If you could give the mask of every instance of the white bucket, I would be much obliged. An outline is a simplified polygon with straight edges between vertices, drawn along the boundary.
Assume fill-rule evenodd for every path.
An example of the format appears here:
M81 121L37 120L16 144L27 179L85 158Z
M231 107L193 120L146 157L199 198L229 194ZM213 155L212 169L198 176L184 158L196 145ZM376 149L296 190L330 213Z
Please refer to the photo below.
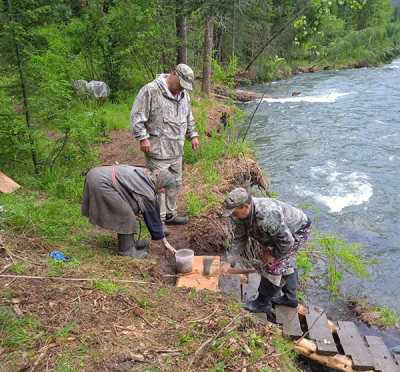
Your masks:
M187 273L192 272L193 268L193 265L194 251L189 249L181 249L176 252L175 256L176 260L176 271L179 273Z

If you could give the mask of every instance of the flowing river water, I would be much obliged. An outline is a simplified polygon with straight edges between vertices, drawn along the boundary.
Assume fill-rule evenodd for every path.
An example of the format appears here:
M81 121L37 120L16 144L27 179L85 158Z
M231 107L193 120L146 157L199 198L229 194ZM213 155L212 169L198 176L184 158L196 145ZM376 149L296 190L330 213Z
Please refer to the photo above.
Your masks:
M362 243L366 257L378 259L378 263L371 268L372 280L362 281L347 277L344 287L347 294L366 296L369 302L388 306L400 312L400 225L399 221L400 189L400 59L384 67L322 72L298 75L288 80L253 86L252 90L266 94L253 120L248 137L255 145L256 156L259 163L266 171L271 181L271 190L278 192L278 198L300 206L313 205L308 211L313 216L315 229L340 235L348 241ZM252 113L258 102L252 102L241 106L248 114ZM294 91L301 94L292 96Z

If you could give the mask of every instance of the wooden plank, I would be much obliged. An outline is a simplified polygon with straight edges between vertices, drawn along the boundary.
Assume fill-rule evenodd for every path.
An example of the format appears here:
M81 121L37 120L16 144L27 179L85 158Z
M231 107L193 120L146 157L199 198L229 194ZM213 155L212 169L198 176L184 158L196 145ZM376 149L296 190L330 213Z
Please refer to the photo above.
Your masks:
M297 311L297 308L287 307L289 306L282 306L280 305L275 307L277 323L282 324L283 332L284 337L300 337L304 334L301 329L300 323Z
M0 171L0 192L5 193L11 193L15 191L19 188L21 187L21 186L17 184L17 183Z
M325 313L321 313L315 309L316 308L310 305L309 312L306 316L306 320L309 332L309 338L315 341L317 345L317 353L323 355L333 355L338 353L335 342L332 335L331 328L329 327L327 318Z
M178 276L176 283L176 287L190 287L198 289L206 289L214 291L218 290L219 275L220 263L220 256L213 256L213 261L211 267L210 276L203 276L203 258L206 256L195 256L193 260L193 270L191 273L185 274Z
M345 354L351 358L353 362L353 370L370 370L374 368L374 361L369 349L364 340L360 334L356 326L353 322L345 321L338 321L338 325L337 332L338 335Z
M386 346L381 338L376 336L365 336L366 340L369 346L370 351L373 357L374 365L376 371L385 372L399 372L400 370L399 366L397 366L392 357L390 352Z

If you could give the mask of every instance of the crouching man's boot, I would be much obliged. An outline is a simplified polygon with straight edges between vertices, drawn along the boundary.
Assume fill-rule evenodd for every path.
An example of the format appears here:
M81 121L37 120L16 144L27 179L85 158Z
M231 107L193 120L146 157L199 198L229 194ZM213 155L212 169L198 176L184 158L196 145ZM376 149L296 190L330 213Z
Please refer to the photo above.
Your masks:
M271 299L274 305L284 305L290 307L296 308L298 306L298 302L296 294L297 285L298 279L298 274L296 269L292 274L284 277L286 282L282 288L283 296Z
M260 293L259 293L258 297L255 299L251 301L247 301L245 304L244 308L249 311L251 312L258 313L264 313L268 311L270 309L272 309L271 300Z
M143 240L135 241L133 234L118 234L118 254L122 256L128 256L138 258L145 258L148 254L147 250L148 244Z
M263 277L262 276L258 290L259 293L257 298L253 301L249 301L245 304L244 308L251 312L258 313L266 313L268 320L274 323L276 319L271 300L274 295L281 289L270 282L270 281Z

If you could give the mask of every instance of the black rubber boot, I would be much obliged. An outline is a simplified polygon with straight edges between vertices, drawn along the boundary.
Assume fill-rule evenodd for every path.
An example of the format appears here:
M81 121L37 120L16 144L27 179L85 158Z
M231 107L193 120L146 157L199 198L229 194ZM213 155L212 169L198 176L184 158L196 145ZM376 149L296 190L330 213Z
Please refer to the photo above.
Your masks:
M145 249L139 250L137 249L135 244L134 235L132 234L118 234L118 254L122 256L127 256L139 258L145 258L148 254L148 253Z
M183 225L187 224L189 220L187 216L177 216L167 215L166 217L165 224L168 225Z
M285 285L282 288L283 296L271 299L274 305L282 305L295 308L298 306L298 302L296 294L297 285L298 281L298 274L296 269L293 273L284 277L285 281Z
M137 250L142 250L147 249L145 250L149 249L150 243L151 242L147 239L143 239L141 240L135 240L135 246Z
M269 321L275 322L275 314L272 308L271 298L280 290L280 287L273 285L270 281L263 277L262 276L258 290L259 293L257 298L253 301L249 301L245 304L244 308L251 312L258 313L266 313Z

